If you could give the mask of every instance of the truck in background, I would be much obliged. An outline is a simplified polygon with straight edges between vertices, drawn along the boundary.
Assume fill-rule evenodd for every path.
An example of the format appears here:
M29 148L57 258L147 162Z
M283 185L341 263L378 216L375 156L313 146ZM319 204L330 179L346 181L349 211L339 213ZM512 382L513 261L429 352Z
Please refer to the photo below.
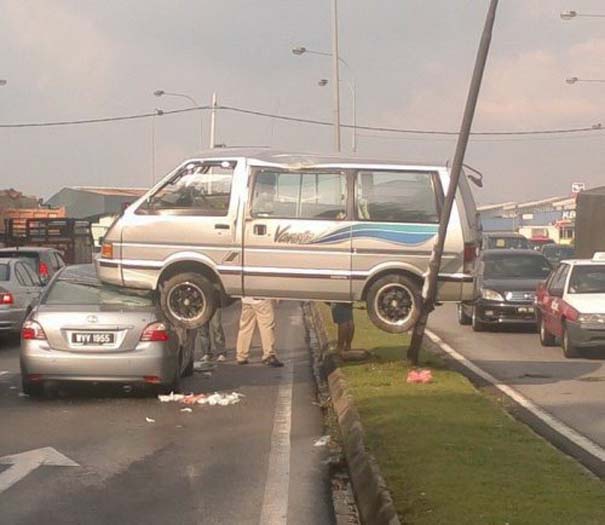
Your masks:
M584 259L592 259L595 253L605 251L605 232L603 228L605 224L605 186L580 192L577 197L575 225L575 241L576 257Z

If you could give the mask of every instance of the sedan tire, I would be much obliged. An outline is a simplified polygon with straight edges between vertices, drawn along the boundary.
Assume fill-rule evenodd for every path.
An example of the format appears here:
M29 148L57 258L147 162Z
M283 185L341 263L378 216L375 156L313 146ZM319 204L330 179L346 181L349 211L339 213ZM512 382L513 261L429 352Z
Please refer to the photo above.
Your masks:
M569 337L569 333L565 324L563 330L563 335L561 339L561 344L565 358L575 358L579 356L579 352L577 347L571 342Z
M458 303L457 308L457 315L458 323L461 325L466 326L471 325L472 321L472 316L469 316L465 311L463 303Z
M486 330L487 326L485 323L480 320L477 314L477 309L474 305L471 321L472 328L474 332L483 332Z
M539 315L538 321L540 341L541 345L545 347L551 347L556 345L556 337L548 331L545 325L545 321L543 317Z

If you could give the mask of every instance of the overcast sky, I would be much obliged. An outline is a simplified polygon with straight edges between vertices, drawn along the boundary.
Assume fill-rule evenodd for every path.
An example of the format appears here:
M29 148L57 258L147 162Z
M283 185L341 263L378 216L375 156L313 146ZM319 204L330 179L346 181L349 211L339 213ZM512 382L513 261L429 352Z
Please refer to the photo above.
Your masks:
M31 122L108 116L187 107L187 101L151 95L157 89L186 93L207 105L214 90L222 104L323 120L332 119L332 91L317 86L317 79L331 77L331 59L314 55L293 56L289 50L297 44L321 51L331 51L330 0L0 0L0 76L9 82L0 89L0 123ZM340 0L340 47L356 78L359 124L424 129L458 129L488 0ZM501 0L474 131L544 129L588 126L605 120L605 84L565 84L566 76L605 79L605 19L581 18L563 23L558 14L567 8L586 13L605 13L605 6L600 0ZM12 187L46 198L67 185L149 186L151 179L151 120L56 128L0 129L0 187ZM467 153L467 162L485 173L485 188L476 194L482 203L569 194L571 182L580 181L590 186L605 185L605 135L604 131L582 136L484 139L474 138ZM267 145L299 151L331 152L333 141L332 129L222 113L218 115L217 141L232 145ZM208 141L208 114L191 113L156 118L156 164L158 177L200 148L200 116L204 123L204 142ZM414 161L444 162L453 156L453 138L405 137L360 131L358 154ZM342 98L343 122L351 122L351 98L343 85ZM351 148L349 131L343 135L344 150ZM346 70L340 71L344 80L351 79Z

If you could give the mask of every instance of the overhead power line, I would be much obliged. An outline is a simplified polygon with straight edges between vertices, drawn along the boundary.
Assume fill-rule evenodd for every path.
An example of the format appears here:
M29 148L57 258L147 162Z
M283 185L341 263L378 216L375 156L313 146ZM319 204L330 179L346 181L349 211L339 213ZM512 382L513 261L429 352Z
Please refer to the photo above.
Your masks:
M194 106L187 108L116 116L84 119L55 121L20 123L12 123L0 124L0 129L23 128L35 128L83 125L136 120L145 119L163 115L180 114L195 111L204 111L212 108L208 106ZM568 128L522 130L490 131L482 131L472 132L470 135L490 137L506 136L557 135L564 135L603 131L603 126L599 124L589 126ZM219 105L216 109L266 118L311 125L328 126L333 126L332 122L328 121L276 114L233 106ZM341 124L342 128L388 133L414 135L458 136L458 131L430 129L396 128L392 127L376 126Z

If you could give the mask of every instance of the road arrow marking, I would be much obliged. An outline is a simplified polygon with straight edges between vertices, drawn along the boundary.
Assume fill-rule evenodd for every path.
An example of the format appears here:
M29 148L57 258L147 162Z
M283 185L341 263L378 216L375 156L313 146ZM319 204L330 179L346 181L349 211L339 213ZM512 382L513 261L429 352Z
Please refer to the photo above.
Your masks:
M0 473L0 494L6 490L36 469L41 466L51 466L76 467L80 465L68 458L51 447L44 447L17 454L0 457L0 465L11 465L11 467Z

